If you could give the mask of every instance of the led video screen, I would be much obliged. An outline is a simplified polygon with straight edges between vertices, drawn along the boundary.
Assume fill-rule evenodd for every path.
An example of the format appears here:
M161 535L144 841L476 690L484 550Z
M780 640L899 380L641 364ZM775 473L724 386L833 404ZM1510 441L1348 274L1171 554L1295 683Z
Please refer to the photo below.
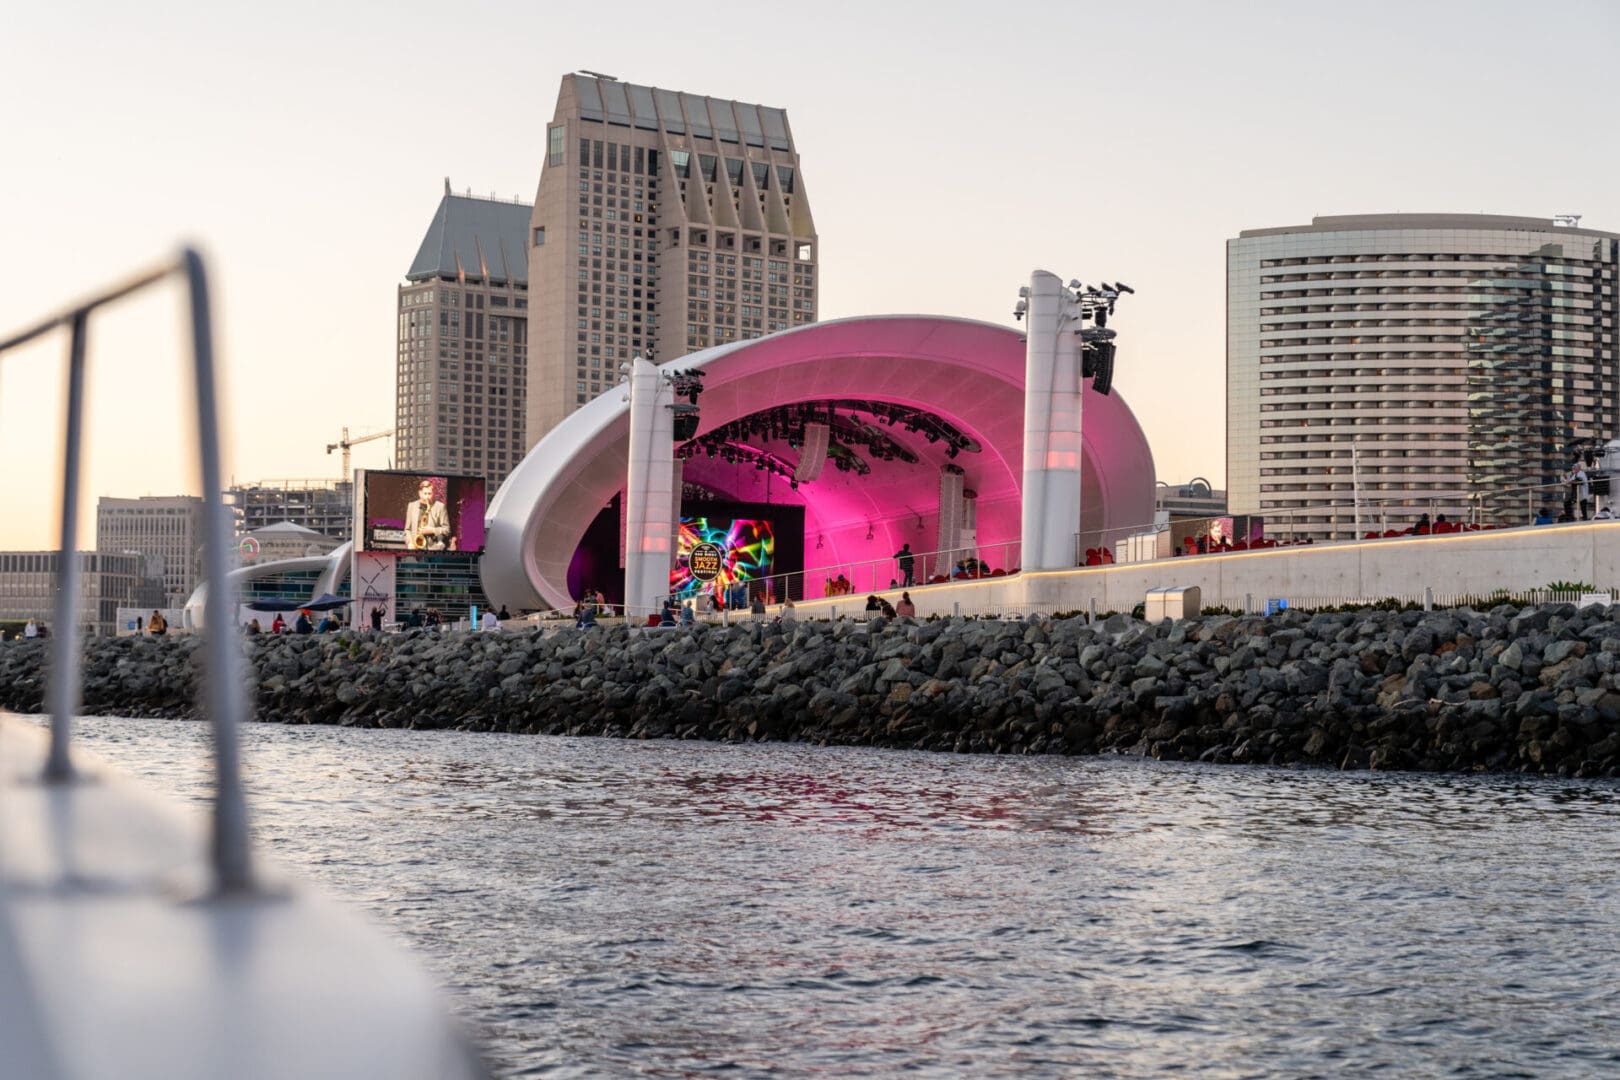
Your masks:
M364 552L390 552L428 557L449 553L482 553L485 542L485 483L484 478L400 471L367 471L360 473L361 501L358 547Z
M681 519L676 565L671 573L670 588L672 593L688 597L717 587L723 591L737 584L760 580L776 573L777 540L771 520L756 518L685 517ZM722 553L719 577L711 582L700 581L692 576L688 564L689 553L700 543L715 544Z

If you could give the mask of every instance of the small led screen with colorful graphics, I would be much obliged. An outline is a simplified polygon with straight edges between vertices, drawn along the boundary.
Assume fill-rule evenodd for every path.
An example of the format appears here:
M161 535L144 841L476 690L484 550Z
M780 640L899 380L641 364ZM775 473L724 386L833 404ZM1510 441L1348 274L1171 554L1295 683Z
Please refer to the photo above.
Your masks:
M671 592L681 596L691 596L712 586L723 590L735 585L764 579L774 573L777 544L771 521L763 519L743 519L708 517L683 517L681 521L677 562L671 574ZM690 560L695 548L703 555L711 554L705 545L711 545L720 552L718 571L712 579L707 581L693 574ZM706 575L710 568L706 566L701 568Z

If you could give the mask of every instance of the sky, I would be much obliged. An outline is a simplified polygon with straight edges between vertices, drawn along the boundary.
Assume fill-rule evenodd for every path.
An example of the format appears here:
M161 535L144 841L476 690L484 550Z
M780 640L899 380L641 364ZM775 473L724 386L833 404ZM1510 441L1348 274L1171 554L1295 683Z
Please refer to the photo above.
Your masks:
M1620 6L1589 2L1207 3L802 3L704 9L629 0L614 5L285 2L271 7L163 0L140 5L69 1L9 11L0 47L12 94L0 145L0 337L173 251L183 241L201 246L214 274L229 478L338 478L337 439L393 426L396 292L449 179L457 190L532 200L561 75L583 68L646 84L785 108L820 237L821 317L932 312L1010 324L1017 289L1034 269L1133 286L1110 325L1121 334L1115 384L1147 433L1161 481L1224 480L1224 243L1243 229L1307 223L1313 215L1387 212L1582 213L1582 225L1620 232L1620 146L1610 133ZM113 308L90 324L89 441L79 547L93 547L94 498L198 491L179 291L169 288ZM0 549L56 545L66 342L58 337L0 358L0 454L14 482ZM386 467L392 439L355 447L355 467Z

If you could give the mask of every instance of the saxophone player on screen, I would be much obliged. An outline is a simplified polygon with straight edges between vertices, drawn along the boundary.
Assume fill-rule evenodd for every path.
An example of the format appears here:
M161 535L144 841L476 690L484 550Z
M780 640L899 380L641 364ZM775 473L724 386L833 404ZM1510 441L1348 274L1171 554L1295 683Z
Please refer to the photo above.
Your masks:
M405 541L408 548L416 550L443 551L447 549L450 530L445 504L435 499L432 480L423 479L418 486L418 497L407 505L405 521Z

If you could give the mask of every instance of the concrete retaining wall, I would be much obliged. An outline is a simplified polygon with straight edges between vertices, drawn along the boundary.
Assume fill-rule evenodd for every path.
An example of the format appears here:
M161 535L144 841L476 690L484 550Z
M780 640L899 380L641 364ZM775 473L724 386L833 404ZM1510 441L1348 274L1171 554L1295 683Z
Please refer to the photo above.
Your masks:
M921 586L909 590L920 616L1019 612L1086 611L1095 599L1098 611L1129 611L1143 600L1148 589L1169 586L1199 586L1204 606L1240 608L1248 597L1258 606L1270 597L1375 599L1421 595L1429 587L1439 596L1537 589L1556 581L1581 582L1604 588L1620 585L1620 521L1297 546L1060 571L1024 573L1011 577ZM864 616L865 593L847 597L807 601L797 607L801 617ZM882 596L895 602L901 590L886 590Z

